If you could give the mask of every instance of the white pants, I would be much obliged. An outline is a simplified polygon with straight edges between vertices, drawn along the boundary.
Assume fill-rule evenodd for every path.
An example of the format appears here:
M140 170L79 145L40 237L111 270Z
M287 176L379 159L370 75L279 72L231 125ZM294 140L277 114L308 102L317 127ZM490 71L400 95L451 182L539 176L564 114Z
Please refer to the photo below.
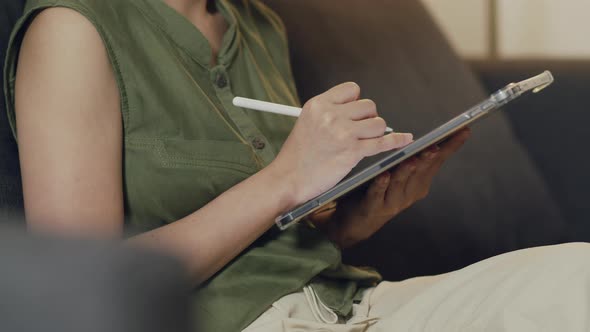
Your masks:
M313 304L304 292L290 294L278 300L243 332L288 331L292 332L323 331L345 332L418 331L516 331L520 332L535 331L590 331L590 244L573 243L568 244L522 250L494 257L454 272L436 276L415 278L400 282L382 282L377 287L366 290L362 302L354 305L352 317L346 322L336 323L327 323L318 318L318 306Z

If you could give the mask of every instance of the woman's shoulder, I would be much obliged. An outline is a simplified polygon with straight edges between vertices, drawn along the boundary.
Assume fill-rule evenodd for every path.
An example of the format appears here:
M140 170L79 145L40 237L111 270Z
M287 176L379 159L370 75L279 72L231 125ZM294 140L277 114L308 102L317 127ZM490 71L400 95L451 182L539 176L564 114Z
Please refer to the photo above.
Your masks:
M133 1L115 0L27 0L24 13L27 14L34 14L49 8L58 7L68 8L79 12L84 16L92 21L99 21L107 19L116 20L124 20L127 13L131 13L135 8Z
M135 0L37 0L27 0L23 17L23 23L26 27L27 22L42 11L57 7L70 9L75 11L92 23L102 36L107 31L111 31L111 37L115 37L120 31L122 35L125 31L120 30L129 29L132 21L136 18L143 19L143 15L138 8Z
M143 1L137 0L27 0L23 15L14 28L11 44L18 46L24 34L28 29L32 21L36 21L39 16L47 16L43 23L45 25L60 25L60 16L69 16L71 29L82 29L90 25L98 33L109 52L114 52L127 44L129 38L138 37L139 32L146 29L137 29L137 25L150 25L137 4ZM91 33L85 28L86 33Z
M132 8L133 4L132 1L114 0L26 0L25 12L29 10L36 10L51 7L69 7L95 11L100 12L100 11L119 12L123 9Z
M15 111L17 66L19 70L19 75L23 78L22 62L23 58L33 59L28 64L30 76L35 78L44 75L52 78L57 77L68 78L73 81L82 78L75 75L84 72L88 75L84 78L110 77L112 73L111 64L111 56L105 47L105 38L100 25L96 23L98 15L93 12L94 8L87 6L88 0L28 0L23 15L16 24L7 47L4 75L2 79L6 88L5 96L8 116L14 134L16 135L16 120ZM120 81L118 70L115 70L117 81ZM50 87L58 88L59 83L55 83Z

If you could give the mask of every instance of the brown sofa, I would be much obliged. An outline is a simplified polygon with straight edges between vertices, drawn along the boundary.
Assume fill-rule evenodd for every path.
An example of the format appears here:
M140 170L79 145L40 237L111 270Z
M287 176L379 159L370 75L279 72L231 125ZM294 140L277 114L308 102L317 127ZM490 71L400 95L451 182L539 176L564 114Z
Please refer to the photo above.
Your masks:
M567 62L553 61L483 62L466 63L455 54L422 4L417 0L379 0L365 1L343 0L267 0L284 20L289 34L294 75L303 101L343 81L357 81L363 89L363 96L376 100L380 112L394 128L419 134L424 133L482 99L490 92L506 84L551 69L556 77L555 85L539 95L526 97L510 105L502 112L474 126L472 140L444 168L436 179L429 197L395 219L370 240L346 254L346 260L357 264L377 266L387 278L396 280L408 277L446 272L499 253L539 245L590 239L590 227L586 224L590 213L590 178L587 174L590 164L585 143L590 141L590 134L585 125L590 119L586 90L590 85L590 61Z

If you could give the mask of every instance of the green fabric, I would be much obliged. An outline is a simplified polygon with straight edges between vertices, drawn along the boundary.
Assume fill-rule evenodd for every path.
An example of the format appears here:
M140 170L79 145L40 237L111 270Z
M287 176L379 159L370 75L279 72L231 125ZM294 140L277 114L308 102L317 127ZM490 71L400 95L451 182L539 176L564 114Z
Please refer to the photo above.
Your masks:
M103 40L113 67L120 93L124 135L124 184L126 223L144 230L153 229L182 218L203 206L223 192L256 172L273 160L293 126L294 118L246 110L234 107L231 102L234 96L243 96L292 105L299 105L289 63L286 35L281 20L259 1L219 1L218 7L231 26L224 38L216 66L210 67L210 48L204 36L187 20L160 0L30 0L11 40L4 77L9 117L14 129L14 83L18 53L23 34L32 18L42 9L56 6L70 8L80 13L93 23ZM321 300L344 316L350 313L352 301L360 286L370 285L380 278L375 272L343 266L339 250L317 231L302 224L283 232L271 230L195 292L197 299L196 314L204 331L236 331L244 328L280 297L298 290L311 281Z

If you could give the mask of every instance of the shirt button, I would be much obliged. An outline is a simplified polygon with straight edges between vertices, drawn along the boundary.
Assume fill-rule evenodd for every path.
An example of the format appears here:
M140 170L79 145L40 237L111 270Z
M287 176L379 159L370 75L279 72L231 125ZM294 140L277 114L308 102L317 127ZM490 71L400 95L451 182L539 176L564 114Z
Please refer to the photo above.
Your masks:
M264 149L266 144L265 143L261 138L257 137L252 140L252 145L254 148L259 150Z
M218 88L222 89L226 87L228 83L226 76L223 74L218 74L216 78L216 84Z

